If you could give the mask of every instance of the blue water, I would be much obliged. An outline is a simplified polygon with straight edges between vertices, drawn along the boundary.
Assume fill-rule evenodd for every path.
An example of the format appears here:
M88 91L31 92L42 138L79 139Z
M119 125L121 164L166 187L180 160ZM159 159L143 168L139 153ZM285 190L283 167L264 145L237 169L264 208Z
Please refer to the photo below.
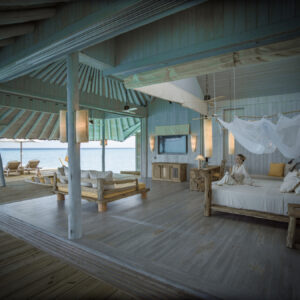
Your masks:
M106 170L110 170L114 172L118 173L122 170L135 170L135 148L106 148L105 151L106 158L105 163ZM27 161L32 159L36 159L40 160L40 167L45 168L55 168L61 166L59 159L60 157L63 161L67 153L67 149L51 149L47 148L37 149L25 149L23 151L23 165L26 165ZM81 151L81 169L86 170L102 170L102 149L90 148L83 148ZM15 160L20 160L20 149L14 149L0 148L0 150L4 167L8 161Z

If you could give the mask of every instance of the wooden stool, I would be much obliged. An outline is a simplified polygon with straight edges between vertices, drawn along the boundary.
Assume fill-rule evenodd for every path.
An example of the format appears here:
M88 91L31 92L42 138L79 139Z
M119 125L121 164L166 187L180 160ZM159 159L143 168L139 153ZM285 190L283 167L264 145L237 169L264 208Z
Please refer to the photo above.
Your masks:
M296 228L297 218L300 219L300 204L288 204L288 211L289 221L287 238L286 245L288 248L292 248L294 247L295 239L295 234Z

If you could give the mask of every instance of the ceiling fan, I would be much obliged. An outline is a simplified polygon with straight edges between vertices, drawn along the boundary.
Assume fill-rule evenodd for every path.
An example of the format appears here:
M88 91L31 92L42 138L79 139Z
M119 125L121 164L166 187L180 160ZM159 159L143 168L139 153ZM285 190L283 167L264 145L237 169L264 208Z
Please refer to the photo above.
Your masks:
M130 108L128 104L125 104L123 110L123 112L132 113L130 114L135 114L135 112L133 111L135 111L139 108L135 107Z
M208 91L208 74L206 74L205 87L205 92L204 99L201 100L204 101L210 104L215 102L216 101L220 100L225 98L225 96L217 96L216 98L215 93L215 73L214 76L214 96L212 99L211 96Z
M220 100L225 98L225 96L220 96L216 97L215 94L215 74L213 74L214 92L214 96L212 99L208 92L208 76L206 73L206 89L203 101L208 102L206 103L211 104L215 106L215 112L212 114L208 116L208 115L203 116L199 118L194 118L191 120L201 120L206 119L217 118L218 116L216 113L216 101Z

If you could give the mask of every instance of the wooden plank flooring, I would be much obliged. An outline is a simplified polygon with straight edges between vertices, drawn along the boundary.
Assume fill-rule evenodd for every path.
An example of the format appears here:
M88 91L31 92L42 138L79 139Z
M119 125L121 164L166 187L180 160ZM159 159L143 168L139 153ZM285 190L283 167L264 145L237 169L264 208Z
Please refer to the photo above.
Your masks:
M20 201L48 196L52 194L52 187L44 186L25 182L24 179L25 178L17 180L20 176L11 176L6 178L6 187L0 187L0 204ZM31 177L28 175L22 175L22 177Z
M82 239L73 242L72 247L78 247L77 253L85 249L96 255L94 259L103 262L103 258L107 257L124 269L127 268L145 276L150 278L148 288L152 289L150 283L152 279L164 281L167 285L196 294L202 292L226 299L300 299L300 251L288 249L285 245L287 229L287 224L278 223L240 216L219 213L215 213L210 217L203 217L203 194L189 191L187 183L153 182L147 200L142 200L138 195L110 203L107 212L98 214L96 204L82 201L83 229L84 235ZM54 196L10 204L0 205L0 212L66 240L67 234L67 222L68 200L59 203ZM117 287L127 291L109 270L102 273L94 267L93 276L108 276L104 279ZM141 296L141 289L138 290L138 280L133 276L130 280L136 280L131 286L128 278L128 292L131 288L135 295ZM148 293L147 282L143 282L144 293ZM6 227L13 226L7 221ZM82 267L81 261L75 262ZM27 239L34 239L29 235ZM41 239L36 242L43 243Z
M6 233L0 231L0 299L97 299L134 299L134 298L104 282L94 278L56 258Z

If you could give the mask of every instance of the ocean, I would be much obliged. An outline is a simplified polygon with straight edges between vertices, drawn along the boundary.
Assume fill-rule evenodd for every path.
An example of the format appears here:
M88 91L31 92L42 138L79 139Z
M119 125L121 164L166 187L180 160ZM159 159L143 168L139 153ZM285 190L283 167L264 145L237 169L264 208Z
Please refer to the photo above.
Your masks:
M41 160L39 166L43 168L56 168L62 165L59 160L60 157L64 162L64 159L67 154L67 149L55 148L23 148L23 167L27 164L28 160L35 159ZM118 173L122 170L135 170L135 148L106 148L105 153L106 157L105 162L105 169ZM102 170L102 148L81 148L81 170ZM2 157L4 168L9 160L20 160L20 150L16 149L0 148L0 152Z

